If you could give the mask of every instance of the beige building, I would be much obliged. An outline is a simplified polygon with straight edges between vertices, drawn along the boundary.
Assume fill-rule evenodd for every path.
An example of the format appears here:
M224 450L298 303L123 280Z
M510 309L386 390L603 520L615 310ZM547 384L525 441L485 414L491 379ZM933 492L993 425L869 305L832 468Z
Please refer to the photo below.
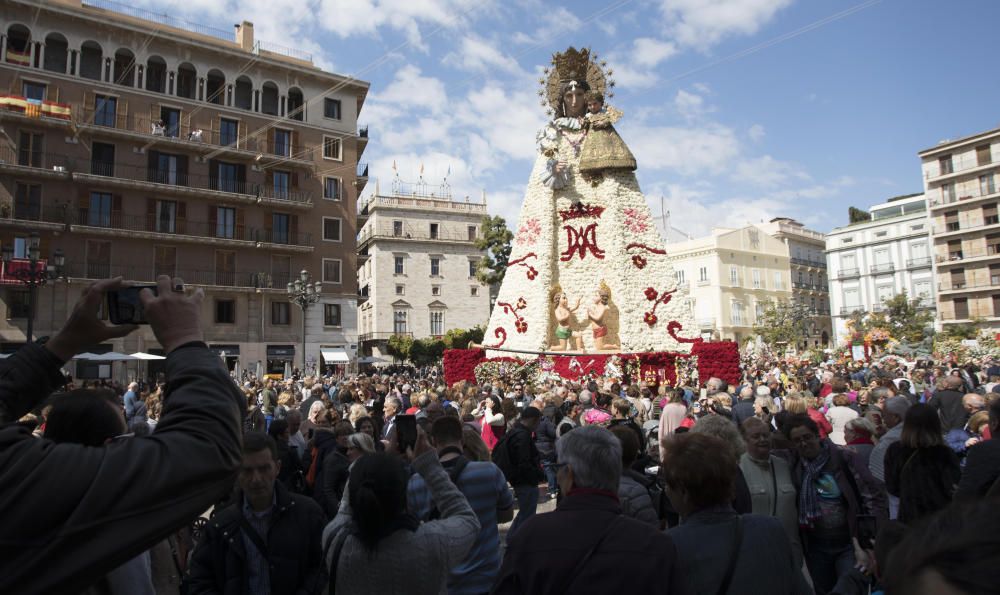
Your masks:
M40 255L44 261L61 248L66 261L59 278L38 289L34 335L50 335L64 320L82 290L92 280L120 275L135 282L151 282L160 274L174 275L206 289L203 315L207 342L233 364L280 373L287 361L311 366L348 363L356 352L355 217L357 196L366 182L367 171L358 161L367 143L367 131L356 127L369 84L318 69L308 54L254 39L253 24L244 21L232 31L219 31L109 1L51 0L10 0L1 5L0 78L5 95L0 100L0 243L11 248L15 261L5 269L1 297L6 315L0 322L0 348L10 350L25 340L29 293L10 274L25 262L32 233L40 234ZM287 300L286 285L304 268L323 284L321 302L308 309L304 355L301 312ZM148 327L124 339L93 347L93 351L156 352L160 348ZM96 371L84 365L77 374L90 375Z
M679 283L687 287L689 303L702 336L743 342L755 336L752 328L768 301L789 300L793 298L790 275L790 261L786 243L770 235L759 227L751 225L740 229L715 229L711 235L665 246Z
M936 265L937 301L940 325L975 322L981 327L995 331L1000 330L1000 219L998 213L997 173L1000 169L1000 128L957 140L941 142L936 146L920 152L926 197L929 203L932 228L931 234Z
M786 244L789 257L793 301L808 308L811 317L807 327L808 335L798 347L802 349L817 347L826 347L830 342L832 335L827 267L825 254L826 238L823 233L807 229L802 223L790 218L780 217L758 227Z
M475 279L475 269L484 252L476 248L474 242L481 232L481 220L487 213L485 194L481 202L452 201L449 187L402 183L396 180L388 194L382 195L376 183L375 193L359 209L358 265L357 276L360 289L359 326L361 349L366 356L386 357L386 345L392 335L410 336L416 339L431 337L440 338L450 329L464 329L487 324L489 316L489 289Z

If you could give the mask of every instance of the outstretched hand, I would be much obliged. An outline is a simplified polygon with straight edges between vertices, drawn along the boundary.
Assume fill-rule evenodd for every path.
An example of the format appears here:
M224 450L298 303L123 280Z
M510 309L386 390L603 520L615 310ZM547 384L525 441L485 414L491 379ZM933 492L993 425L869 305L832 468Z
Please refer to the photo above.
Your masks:
M124 286L121 276L113 279L98 281L84 289L62 329L46 344L46 348L63 361L67 361L87 348L111 339L123 337L137 329L136 325L110 325L101 320L98 315L106 292L120 290Z
M158 295L154 295L149 289L143 289L139 294L146 316L155 335L167 354L180 346L193 341L203 341L203 334L200 322L201 304L204 298L204 291L199 288L189 294L185 293L183 280L162 275L157 279Z
M432 446L430 445L425 432L418 425L417 432L417 438L414 447L407 447L406 454L407 459L412 462L415 459L426 452L434 450Z

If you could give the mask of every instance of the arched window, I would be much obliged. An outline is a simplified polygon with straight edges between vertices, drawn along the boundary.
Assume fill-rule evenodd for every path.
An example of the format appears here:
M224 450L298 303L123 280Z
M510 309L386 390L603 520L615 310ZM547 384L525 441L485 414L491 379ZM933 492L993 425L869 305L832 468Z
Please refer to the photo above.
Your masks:
M245 76L241 76L236 81L235 88L234 106L246 110L253 110L253 85L249 78Z
M196 99L197 75L195 67L189 63L182 63L177 67L176 84L176 96L192 99Z
M159 93L167 93L167 66L165 60L158 56L151 56L147 61L145 76L145 80L146 90Z
M101 46L97 43L93 41L86 41L81 45L80 64L80 76L86 78L99 81L102 80L103 62L103 52Z
M9 63L24 66L31 66L30 51L31 34L29 29L23 25L15 24L7 28L6 55L6 61Z
M289 88L287 103L287 109L286 113L288 118L293 120L304 121L304 98L301 90L295 87Z
M221 105L225 105L225 88L226 84L225 75L219 70L214 69L208 72L206 80L206 93L205 100L210 103Z
M115 84L132 87L135 86L135 56L130 50L122 48L117 51L114 58L113 81Z
M279 98L277 85L269 81L264 83L262 87L261 106L261 112L265 114L276 116L278 115Z
M43 68L48 71L63 73L67 72L68 48L68 43L65 37L58 33L52 33L47 36L45 40L45 47Z

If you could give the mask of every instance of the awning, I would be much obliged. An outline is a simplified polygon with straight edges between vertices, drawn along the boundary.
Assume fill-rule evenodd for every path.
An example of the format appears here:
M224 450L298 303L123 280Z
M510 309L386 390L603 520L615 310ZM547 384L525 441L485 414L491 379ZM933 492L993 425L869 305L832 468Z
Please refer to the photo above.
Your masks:
M235 357L240 355L240 347L237 343L232 345L210 345L208 349L216 355L221 357L224 352L227 357Z
M163 360L167 358L164 356L152 354L141 352L131 353L131 356L139 360Z
M344 348L322 348L321 353L323 358L326 363L347 363L351 360Z

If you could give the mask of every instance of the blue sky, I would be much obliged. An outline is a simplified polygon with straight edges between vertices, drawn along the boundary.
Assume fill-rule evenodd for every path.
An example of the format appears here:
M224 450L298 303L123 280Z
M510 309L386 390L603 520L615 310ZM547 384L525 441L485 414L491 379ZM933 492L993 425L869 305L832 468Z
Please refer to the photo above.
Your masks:
M618 129L637 157L639 183L658 215L660 196L666 196L674 226L700 236L716 225L734 226L789 215L822 232L847 223L848 206L866 207L892 196L923 190L917 152L938 142L999 126L995 30L1000 17L1000 3L993 0L880 0L624 0L564 2L533 0L280 0L241 2L229 0L142 0L149 8L226 29L243 17L254 22L258 38L314 52L317 64L370 81L372 90L359 122L371 125L371 142L363 159L371 163L371 176L389 184L394 160L403 178L415 178L422 163L427 181L442 178L450 166L453 194L478 196L485 189L490 208L514 226L523 190L534 159L534 133L544 122L544 108L538 105L537 76L552 54L571 45L591 47L609 61L619 86L611 103L626 113Z

